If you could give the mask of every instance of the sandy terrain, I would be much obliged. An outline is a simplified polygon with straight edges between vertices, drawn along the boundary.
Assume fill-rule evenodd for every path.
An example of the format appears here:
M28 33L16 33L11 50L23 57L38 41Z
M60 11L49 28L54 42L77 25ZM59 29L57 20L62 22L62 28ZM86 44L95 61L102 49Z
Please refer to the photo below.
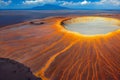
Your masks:
M39 76L44 80L119 80L120 78L120 30L118 30L108 33L104 35L87 36L66 30L61 24L63 24L61 22L70 18L72 17L50 17L45 19L30 21L10 26L0 28L0 57L5 58L9 58L17 61L31 68L32 72L37 76ZM120 19L120 15L107 15L101 14L103 15L94 15L96 16L100 16L113 17L119 19Z

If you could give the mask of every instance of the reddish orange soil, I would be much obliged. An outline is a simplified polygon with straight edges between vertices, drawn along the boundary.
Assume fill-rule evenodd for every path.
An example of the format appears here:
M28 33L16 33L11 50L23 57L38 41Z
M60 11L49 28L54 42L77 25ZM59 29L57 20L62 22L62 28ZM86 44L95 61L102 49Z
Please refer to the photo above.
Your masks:
M37 76L39 76L44 80L120 80L120 30L115 31L107 34L106 35L88 36L81 35L65 30L63 26L60 25L63 20L67 19L69 18L59 17L51 18L53 17L49 18L48 18L40 20L35 20L39 22L44 22L44 24L37 25L26 22L21 24L10 26L5 27L0 29L0 57L3 58L9 58L20 62L31 68L33 73ZM108 15L108 17L115 17L117 16L112 16ZM120 20L120 16L116 18L119 18Z

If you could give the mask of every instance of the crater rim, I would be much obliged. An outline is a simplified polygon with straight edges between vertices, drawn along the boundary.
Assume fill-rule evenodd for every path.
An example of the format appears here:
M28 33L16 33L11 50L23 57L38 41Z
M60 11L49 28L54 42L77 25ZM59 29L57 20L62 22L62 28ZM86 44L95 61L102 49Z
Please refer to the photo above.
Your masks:
M106 35L113 32L118 31L120 30L120 20L115 18L107 17L103 17L99 16L101 17L97 16L81 16L79 17L75 17L67 19L62 21L61 24L64 28L65 29L70 32L79 34L85 36L91 36L102 35ZM82 27L77 25L77 29L76 26L73 25L77 24L81 24L82 22ZM103 25L101 26L102 25L97 23L103 23L105 24L101 24ZM91 27L91 24L94 25L94 26ZM89 24L86 23L88 22ZM96 23L94 24L91 23ZM97 22L94 22L95 21Z

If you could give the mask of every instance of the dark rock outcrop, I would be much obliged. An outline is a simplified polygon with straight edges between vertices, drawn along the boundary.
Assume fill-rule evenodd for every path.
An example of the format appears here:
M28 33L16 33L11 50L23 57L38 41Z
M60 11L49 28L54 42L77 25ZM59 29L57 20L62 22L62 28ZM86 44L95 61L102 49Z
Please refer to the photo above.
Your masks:
M40 80L42 79L35 77L37 76L34 76L30 70L31 69L27 67L20 63L13 60L8 59L4 58L0 58L0 80Z
M41 25L45 23L43 22L30 22L30 24L39 25Z

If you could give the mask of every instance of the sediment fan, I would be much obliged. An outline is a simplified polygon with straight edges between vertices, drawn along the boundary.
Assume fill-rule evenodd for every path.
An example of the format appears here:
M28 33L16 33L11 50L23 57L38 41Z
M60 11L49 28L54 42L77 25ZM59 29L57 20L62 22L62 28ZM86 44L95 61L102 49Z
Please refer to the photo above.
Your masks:
M69 25L68 22L75 22L70 20L71 17L49 17L51 18L47 18L30 22L21 23L16 25L10 26L5 27L0 29L0 57L5 58L9 58L18 61L31 68L32 72L37 76L39 77L39 76L44 80L119 80L120 78L120 30L119 25L120 27L120 23L119 19L107 18L106 20L110 22L111 25L116 25L117 27L118 28L111 29L103 34L100 33L96 35L95 33L91 35L82 34L75 31L70 30L67 30L65 25ZM84 22L88 22L90 20L101 19L101 17L94 17L94 15L91 19L90 17L84 19ZM83 19L78 19L79 23ZM102 27L105 24L101 24ZM66 19L67 21L68 19L67 24L66 23Z

